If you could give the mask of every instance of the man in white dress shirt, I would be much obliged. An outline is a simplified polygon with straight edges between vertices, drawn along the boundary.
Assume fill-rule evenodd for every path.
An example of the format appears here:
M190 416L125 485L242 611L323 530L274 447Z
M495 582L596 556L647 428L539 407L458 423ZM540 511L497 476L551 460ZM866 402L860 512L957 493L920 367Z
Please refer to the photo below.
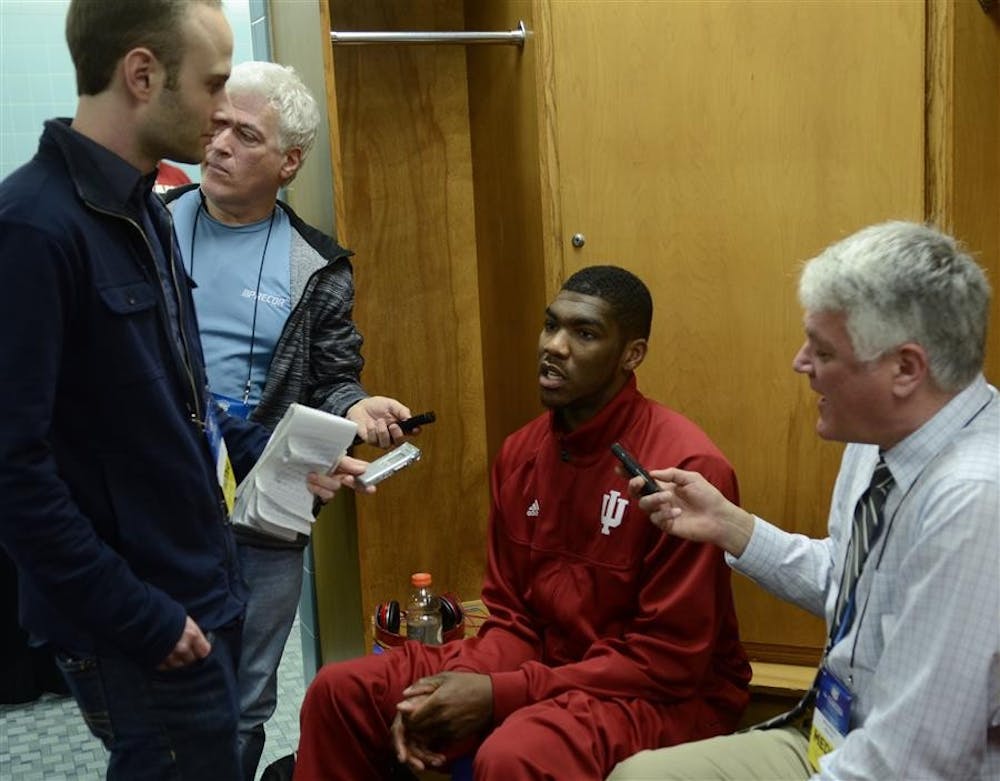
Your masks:
M828 538L817 540L790 534L728 502L698 474L672 469L652 472L663 490L640 501L655 523L669 533L690 539L711 541L726 550L728 563L775 594L827 619L829 638L814 690L815 706L806 710L804 721L639 754L619 764L609 779L624 781L643 779L1000 779L1000 399L982 375L990 290L983 271L951 238L923 225L894 222L870 227L831 246L804 267L798 295L805 311L806 340L792 363L820 397L817 432L825 439L847 442L830 509Z

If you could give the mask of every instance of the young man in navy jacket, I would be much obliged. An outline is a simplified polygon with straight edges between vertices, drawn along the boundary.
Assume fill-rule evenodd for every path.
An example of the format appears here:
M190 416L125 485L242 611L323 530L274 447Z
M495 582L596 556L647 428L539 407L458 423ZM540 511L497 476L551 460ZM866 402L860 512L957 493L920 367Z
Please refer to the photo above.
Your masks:
M224 106L233 39L218 0L73 0L67 15L67 39L76 69L79 103L74 119L47 121L37 155L0 185L0 278L8 300L0 312L0 401L6 416L0 435L0 541L18 567L22 623L37 641L50 644L90 727L111 751L107 778L237 779L235 667L245 597L228 520L227 495L261 452L268 430L215 414L208 395L190 290L180 264L169 216L152 190L158 159L198 163L213 132L212 116ZM344 477L314 476L311 490L327 499Z

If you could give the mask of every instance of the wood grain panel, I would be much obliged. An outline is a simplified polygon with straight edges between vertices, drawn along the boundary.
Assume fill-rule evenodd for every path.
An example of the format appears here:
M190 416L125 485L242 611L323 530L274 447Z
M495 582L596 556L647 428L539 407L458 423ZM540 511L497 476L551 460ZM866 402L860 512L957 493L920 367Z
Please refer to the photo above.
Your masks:
M1000 117L997 23L973 2L677 2L502 0L329 2L336 29L510 29L523 18L531 33L526 47L374 47L333 49L330 86L339 233L357 253L358 320L367 336L365 385L441 415L419 441L426 459L358 504L364 607L402 593L410 570L429 567L444 585L474 599L481 580L487 500L486 468L504 436L539 411L533 373L539 313L568 274L589 263L614 262L633 269L650 284L657 305L649 359L640 372L642 389L697 420L737 465L745 506L790 529L821 537L841 447L815 437L815 396L789 366L801 339L801 316L794 294L798 265L841 236L881 219L934 217L970 245L1000 284L1000 159L995 147ZM756 658L809 663L822 643L822 624L735 577L742 632ZM987 376L1000 376L1000 339L992 337ZM588 239L580 250L569 243L576 231Z
M993 384L1000 383L1000 237L1000 156L997 141L1000 136L1000 27L996 14L984 14L978 3L952 0L928 3L927 82L928 109L927 180L927 217L962 240L987 270L995 290L991 315L992 328L987 351L986 374Z
M433 408L439 417L415 442L424 452L422 461L380 485L376 495L357 499L363 605L368 616L378 601L405 598L411 571L430 570L438 588L477 597L482 580L487 494L482 362L465 55L462 47L333 47L336 106L343 188L339 195L338 223L355 253L356 319L365 337L364 383L370 392L396 396L417 412ZM453 2L356 2L333 0L329 7L334 30L463 29L462 6ZM374 458L379 452L363 446L358 455Z
M531 38L523 49L506 46L474 46L467 49L471 136L476 208L476 225L487 424L487 453L491 463L505 437L541 412L537 382L537 342L547 301L545 281L543 210L539 173L540 169L539 131L535 71L538 48ZM510 30L521 20L533 30L533 5L525 0L499 0L495 2L465 1L466 27L471 30Z
M633 269L651 286L656 304L650 354L639 374L642 389L698 421L731 458L739 474L745 506L787 528L820 537L825 534L826 512L842 446L820 441L815 434L815 396L789 366L801 339L801 316L794 294L797 265L827 244L867 224L890 218L923 218L924 20L922 4L908 2L846 3L724 2L702 3L556 2L549 3L551 29L538 40L552 50L537 55L552 67L547 100L555 125L561 222L558 246L545 260L560 277L590 263L613 262ZM735 577L742 632L748 641L811 649L822 644L821 624ZM575 232L586 234L586 246L576 250L568 243Z

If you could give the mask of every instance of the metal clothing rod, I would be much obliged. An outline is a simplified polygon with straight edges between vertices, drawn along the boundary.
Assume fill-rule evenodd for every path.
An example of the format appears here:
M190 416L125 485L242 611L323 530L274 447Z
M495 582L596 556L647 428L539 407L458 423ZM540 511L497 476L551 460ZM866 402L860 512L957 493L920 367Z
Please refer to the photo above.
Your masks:
M377 32L361 31L343 32L331 31L330 35L332 44L349 45L385 44L505 44L523 47L527 34L524 22L520 21L517 28L506 32L445 32L429 31L407 32Z

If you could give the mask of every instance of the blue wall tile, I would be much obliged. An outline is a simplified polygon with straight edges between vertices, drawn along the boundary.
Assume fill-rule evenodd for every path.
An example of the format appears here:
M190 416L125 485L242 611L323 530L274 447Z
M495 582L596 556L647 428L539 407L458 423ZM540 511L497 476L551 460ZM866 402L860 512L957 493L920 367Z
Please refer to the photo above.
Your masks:
M0 179L29 160L35 152L44 120L57 116L73 116L76 105L75 73L64 39L65 16L70 0L0 0ZM234 63L254 58L256 49L251 34L251 3L262 8L255 9L258 18L265 7L260 0L224 0L224 8L234 32ZM198 178L198 166L182 166L194 180ZM264 49L257 59L268 59L268 50Z

